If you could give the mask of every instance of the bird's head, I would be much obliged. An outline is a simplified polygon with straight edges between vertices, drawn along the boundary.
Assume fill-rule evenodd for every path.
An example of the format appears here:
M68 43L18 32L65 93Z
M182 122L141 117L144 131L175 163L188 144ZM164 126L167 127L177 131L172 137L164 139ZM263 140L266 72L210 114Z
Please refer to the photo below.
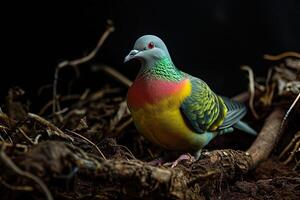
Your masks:
M128 62L129 60L136 59L140 60L144 65L152 65L156 61L162 58L166 57L171 59L167 48L163 41L158 37L153 35L144 35L136 40L134 47L130 52L125 58L124 62Z

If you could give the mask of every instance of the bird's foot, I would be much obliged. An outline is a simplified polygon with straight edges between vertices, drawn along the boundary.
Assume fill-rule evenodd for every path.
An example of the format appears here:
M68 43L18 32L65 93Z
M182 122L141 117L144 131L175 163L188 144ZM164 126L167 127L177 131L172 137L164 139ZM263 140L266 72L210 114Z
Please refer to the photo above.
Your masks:
M174 162L168 162L163 165L166 166L171 166L171 168L173 168L177 166L181 161L187 160L191 162L194 162L196 160L195 157L189 154L184 154L180 155Z

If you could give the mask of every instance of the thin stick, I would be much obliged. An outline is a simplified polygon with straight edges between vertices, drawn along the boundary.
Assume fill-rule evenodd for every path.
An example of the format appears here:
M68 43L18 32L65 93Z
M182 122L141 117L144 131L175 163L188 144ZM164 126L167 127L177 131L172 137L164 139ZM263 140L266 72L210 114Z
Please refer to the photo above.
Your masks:
M0 134L0 138L3 143L5 140Z
M252 69L248 66L241 66L242 70L244 70L248 72L249 76L249 85L250 95L249 102L249 106L253 115L257 120L259 117L254 107L255 90L254 77L254 75Z
M23 129L19 128L16 129L29 141L29 142L34 145L35 144L33 140L27 135Z
M274 68L270 68L268 71L266 80L265 85L266 90L267 98L266 102L265 102L267 106L270 106L272 102L272 100L274 93L274 89L272 88L270 88L270 81L272 77L273 69ZM274 87L273 83L271 86L271 87L273 86Z
M265 54L263 57L264 59L272 61L277 61L287 57L293 57L300 58L300 53L296 52L284 52L278 55L273 55Z
M134 119L130 118L129 119L119 126L120 127L115 128L115 132L114 136L117 137L119 136L120 132L128 126L134 121L132 120Z
M1 120L7 125L9 125L11 121L9 117L4 113L1 113L0 111L0 120Z
M5 126L0 125L0 129L4 130L8 130L9 128Z
M2 185L3 185L11 190L24 191L33 191L33 187L29 186L17 186L11 185L5 181L4 181L2 177L0 177L0 181Z
M15 164L5 153L4 150L4 146L2 146L2 151L1 149L0 156L1 160L5 165L11 169L17 174L21 176L25 177L32 180L39 185L44 192L46 196L47 200L53 200L52 194L51 193L45 183L38 177L26 171L24 171L17 166Z
M52 108L54 114L56 111L57 94L57 90L58 76L60 68L59 66L61 65L58 65L58 67L56 67L54 75L53 91L53 101Z
M94 65L94 69L97 70L101 70L103 71L121 83L127 87L130 87L132 85L132 81L130 80L122 74L113 68L109 66L105 65L101 65L101 66L96 65L95 67Z
M34 140L34 144L38 144L39 143L39 139L42 135L40 133L39 136L38 134Z
M2 146L6 148L7 147L20 148L21 149L22 147L23 151L23 152L27 152L28 151L28 147L26 145L22 144L18 144L8 143L4 141L0 141L0 146Z
M57 96L57 100L58 98L62 103L63 101L78 100L80 97L80 95L70 95L66 96L61 96L63 97ZM43 106L41 110L39 111L39 115L43 115L50 106L53 105L53 99L51 100Z
M67 135L60 129L50 122L43 118L37 115L32 113L28 113L28 117L35 120L36 121L45 126L50 128L50 129L54 130L54 133L59 136L66 139L71 140L73 142L74 139L71 137Z
M131 157L131 158L136 159L136 158L133 154L129 149L129 148L126 147L126 146L118 144L114 145L111 146L117 147L121 147L125 149Z
M294 141L296 142L294 147L291 152L289 157L282 163L287 164L294 158L294 154L295 155L298 150L299 152L300 140L298 140L300 137L299 133L298 135L299 131L297 134L293 139L293 141Z
M300 161L299 159L296 163L296 164L293 169L294 170L298 169L296 168L300 165Z
M281 124L281 127L282 129L286 121L289 116L290 113L297 103L300 98L300 93L299 93L288 110L287 111Z
M98 41L97 45L96 46L88 55L74 60L68 61L63 61L59 63L55 70L54 76L53 89L53 103L52 107L53 109L53 113L55 113L57 107L59 111L60 109L56 106L58 106L57 97L57 90L58 78L60 69L61 69L67 66L77 66L79 65L87 62L94 58L97 53L102 46L105 41L110 34L114 31L114 27L112 23L112 21L108 20L108 24L107 28L103 34Z
M3 132L5 133L9 140L12 145L14 143L11 137L6 131L4 128Z
M297 141L300 137L300 131L296 133L294 137L288 145L288 146L285 147L285 148L279 156L279 159L281 159L287 152L291 147L292 149L292 147Z
M107 160L103 153L101 151L96 144L95 144L91 141L85 137L73 131L69 130L67 130L68 132L73 134L79 137L89 143L96 148L96 149L104 160Z
M285 124L290 113L295 106L298 101L300 98L300 92L295 99L292 104L289 108L285 115L281 124L281 130L284 126L284 124ZM294 137L292 141L289 144L282 152L279 156L279 158L282 158L291 147L295 141L297 137Z
M68 62L68 65L75 66L85 63L89 61L94 58L97 53L102 46L105 41L107 38L115 29L112 23L113 22L109 20L107 23L108 23L107 28L99 40L96 46L88 55L78 59L73 60Z

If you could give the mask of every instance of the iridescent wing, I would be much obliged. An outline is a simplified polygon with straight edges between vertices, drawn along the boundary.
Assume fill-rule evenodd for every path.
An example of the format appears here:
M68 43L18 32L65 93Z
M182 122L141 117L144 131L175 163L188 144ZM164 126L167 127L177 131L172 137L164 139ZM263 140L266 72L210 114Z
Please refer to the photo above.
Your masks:
M191 126L196 132L201 133L208 131L216 131L230 127L239 121L246 113L246 109L244 105L229 99L229 98L219 96L214 93L205 82L198 78L188 75L187 75L191 82L192 86L192 91L190 96L185 99L180 108L183 115L186 120L187 124Z

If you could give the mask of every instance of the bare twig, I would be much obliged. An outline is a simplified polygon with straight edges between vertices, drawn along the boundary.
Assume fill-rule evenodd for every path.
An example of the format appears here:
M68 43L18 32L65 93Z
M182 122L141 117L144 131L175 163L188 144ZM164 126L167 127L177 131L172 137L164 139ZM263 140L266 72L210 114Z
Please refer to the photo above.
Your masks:
M242 69L248 72L249 76L249 87L250 93L249 106L253 115L257 120L259 117L254 107L255 90L255 88L254 83L255 83L254 79L254 75L252 69L248 66L242 66Z
M29 142L34 145L35 144L33 140L27 135L23 129L19 128L16 129L29 141Z
M280 159L287 153L287 151L291 149L291 148L297 141L300 137L300 132L298 132L291 141L285 148L279 156L279 160ZM300 97L300 93L299 93L286 113L283 120L281 124L281 128L285 126L284 125L290 113L297 103L299 101ZM294 153L297 149L298 148L296 144L293 151L292 149L292 154L290 155L286 161L284 161L285 164L289 163L294 155Z
M57 99L62 102L67 101L74 100L76 100L80 99L80 95L70 95L66 96L61 96L63 97L57 96ZM39 115L43 115L52 104L53 106L53 99L51 100L43 106L41 110L39 111Z
M126 101L122 101L119 105L119 108L117 112L113 118L111 118L110 123L110 130L116 129L115 128L116 126L124 117L125 116L129 114L129 112Z
M51 193L45 183L38 177L28 172L24 171L17 166L15 164L9 157L5 154L3 146L2 145L2 149L0 153L0 158L3 164L4 164L9 168L15 172L15 173L19 175L27 178L33 180L36 184L40 186L40 187L44 192L47 198L47 200L53 200L52 194Z
M36 136L34 140L34 144L38 144L39 142L40 137L43 135L40 134Z
M283 151L279 156L279 160L280 159L293 147L294 144L294 148L290 151L290 154L287 159L282 163L287 164L294 158L296 152L299 151L300 142L299 138L300 140L300 131L296 133L296 134L289 144Z
M296 170L300 165L300 160L298 160L295 165L293 169L294 170ZM299 149L298 150L299 152Z
M33 191L33 187L29 186L17 186L11 185L5 181L4 181L2 177L0 177L0 181L2 185L3 185L9 189L11 190L26 191Z
M275 84L273 83L270 84L271 78L272 80L273 68L271 68L268 70L267 77L265 83L265 93L263 100L264 98L264 103L266 106L270 106L271 105L274 94L274 90Z
M299 100L300 98L300 92L295 99L292 104L287 111L281 124L281 129L284 125L284 124L289 116L290 113L293 109Z
M101 157L105 160L107 160L103 153L102 152L98 147L98 146L91 141L85 137L73 131L69 130L67 130L68 132L73 134L79 137L89 143L96 148L96 149L99 153Z
M4 124L9 125L11 121L11 120L5 113L1 113L0 111L0 121L4 122Z
M28 117L35 120L37 122L51 129L56 135L69 140L73 141L73 138L67 135L61 130L53 124L45 119L37 115L32 113L28 113Z
M0 125L0 129L4 130L8 130L8 127Z
M61 62L58 66L58 67L56 67L54 75L53 90L53 102L52 106L53 114L56 112L56 108L57 100L58 96L57 98L57 89L58 79L59 71L62 67L59 66L61 66Z
M4 148L9 147L14 148L18 148L23 149L23 152L27 152L28 151L28 147L26 145L22 144L17 144L9 143L2 141L0 141L0 146L2 146Z
M53 109L53 113L57 112L56 111L56 109L60 110L61 109L56 106L58 106L57 97L57 89L58 77L60 69L61 69L67 66L77 66L79 65L87 62L94 58L97 53L102 46L104 42L110 34L111 33L114 31L114 27L112 23L112 21L108 20L108 24L107 28L103 34L100 38L95 48L86 56L74 60L68 61L63 61L57 65L54 76L53 89L53 103L52 105Z
M130 80L122 74L113 68L109 66L105 65L100 65L102 66L95 65L97 66L93 66L93 69L96 70L101 70L103 71L112 77L117 80L121 83L127 87L130 87L132 85L132 81Z
M102 46L105 41L107 38L115 29L111 20L108 20L107 24L107 28L103 34L100 38L96 46L88 55L81 58L70 61L66 61L68 62L68 65L75 66L85 63L89 61L94 58L97 53ZM62 67L64 66L59 66Z
M129 148L123 145L117 144L115 145L111 145L114 147L119 147L125 149L129 155L132 159L136 159L136 158L133 154L129 149Z
M278 55L271 55L267 54L263 56L264 58L264 59L272 61L275 61L280 60L287 57L293 57L300 58L300 53L296 52L284 52Z
M132 120L134 119L130 118L129 119L119 126L120 127L115 128L115 131L114 136L117 137L119 136L120 132L128 126L134 121Z

